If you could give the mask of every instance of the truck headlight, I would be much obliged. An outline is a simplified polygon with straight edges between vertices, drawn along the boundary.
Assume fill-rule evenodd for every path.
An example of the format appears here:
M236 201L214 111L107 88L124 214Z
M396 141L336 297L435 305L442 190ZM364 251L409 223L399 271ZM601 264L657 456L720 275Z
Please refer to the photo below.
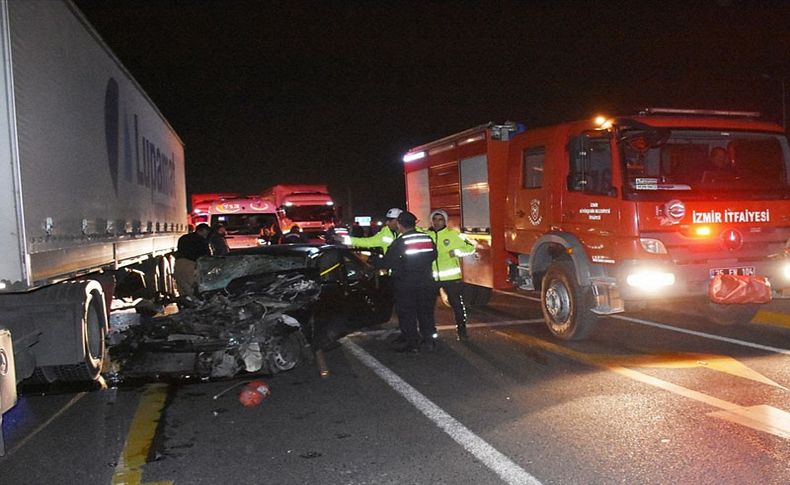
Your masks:
M785 280L786 280L790 281L790 261L786 261L784 264L783 269L783 273Z
M641 245L646 252L654 254L667 254L666 248L662 242L658 239L646 238L640 238Z
M645 269L641 269L629 274L626 278L626 281L629 286L645 290L653 291L675 284L675 276L673 273L657 270Z

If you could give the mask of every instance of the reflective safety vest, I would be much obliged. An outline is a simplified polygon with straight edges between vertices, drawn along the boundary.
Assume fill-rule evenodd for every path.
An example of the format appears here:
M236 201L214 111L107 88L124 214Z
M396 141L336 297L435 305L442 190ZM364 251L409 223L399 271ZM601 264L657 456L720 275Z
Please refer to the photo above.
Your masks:
M398 236L398 234L385 225L375 235L368 237L350 237L350 244L352 247L363 248L381 248L385 254L390 246Z
M427 233L435 243L438 253L437 258L433 264L433 277L435 281L448 281L459 280L463 277L459 258L473 254L475 250L474 244L456 230L446 227L439 231L428 229Z

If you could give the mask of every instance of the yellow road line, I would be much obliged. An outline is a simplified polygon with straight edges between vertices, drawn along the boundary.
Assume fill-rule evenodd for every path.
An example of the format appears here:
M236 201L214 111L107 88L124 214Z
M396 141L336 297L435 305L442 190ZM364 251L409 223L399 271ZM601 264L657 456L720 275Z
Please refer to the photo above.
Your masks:
M790 439L790 413L770 406L764 405L745 407L696 391L663 380L640 372L617 365L606 363L610 356L583 353L546 341L524 334L510 334L503 331L494 331L499 335L524 344L536 346L579 362L607 370L640 382L647 384L719 409L709 415L781 437L785 439Z
M147 386L142 396L135 415L131 423L125 446L115 470L112 480L112 485L141 485L142 468L145 463L153 441L161 414L164 407L168 391L168 384L153 384ZM154 482L161 485L173 483L169 481Z
M784 313L765 311L760 311L756 314L751 323L755 324L770 325L790 329L790 315Z

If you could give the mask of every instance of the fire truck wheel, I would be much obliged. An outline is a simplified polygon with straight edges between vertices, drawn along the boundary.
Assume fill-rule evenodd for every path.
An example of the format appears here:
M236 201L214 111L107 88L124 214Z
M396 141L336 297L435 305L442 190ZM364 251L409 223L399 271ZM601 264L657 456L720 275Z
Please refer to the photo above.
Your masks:
M750 323L753 318L759 309L759 305L753 304L733 304L729 305L710 302L706 302L706 306L703 310L705 318L712 323L724 326L744 325Z
M581 339L588 335L593 328L597 320L597 316L592 312L591 287L580 287L576 281L573 263L569 260L557 260L549 266L542 280L541 303L544 318L550 331L555 337L565 340L576 340Z

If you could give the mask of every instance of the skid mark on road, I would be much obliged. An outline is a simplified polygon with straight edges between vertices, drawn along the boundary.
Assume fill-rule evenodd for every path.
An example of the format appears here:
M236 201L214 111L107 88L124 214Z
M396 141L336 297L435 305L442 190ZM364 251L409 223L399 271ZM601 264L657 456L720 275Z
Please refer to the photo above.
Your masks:
M142 468L146 461L166 400L169 386L165 384L153 384L147 386L142 396L136 412L131 424L125 445L112 479L112 485L141 485ZM173 484L170 481L154 482L162 485Z
M410 385L391 370L347 338L341 340L343 346L421 412L460 445L484 464L508 484L541 484L538 480L447 413Z
M790 439L790 413L770 406L764 405L745 407L696 391L663 380L625 367L608 363L609 356L603 356L576 351L565 347L524 334L509 334L503 331L494 331L499 335L526 345L536 346L579 362L607 370L629 378L633 380L647 384L719 409L720 411L707 414L720 418L786 439Z

